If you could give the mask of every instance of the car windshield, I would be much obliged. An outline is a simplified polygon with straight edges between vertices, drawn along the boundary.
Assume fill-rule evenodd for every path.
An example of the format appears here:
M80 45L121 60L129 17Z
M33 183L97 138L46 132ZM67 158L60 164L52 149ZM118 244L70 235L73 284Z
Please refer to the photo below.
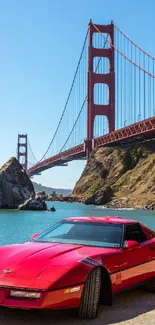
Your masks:
M121 246L122 232L123 226L120 224L113 224L102 222L104 223L91 222L69 221L63 221L56 224L43 233L33 241L38 242L43 242L71 244L79 244L88 246L105 247L113 248L114 247L118 248Z

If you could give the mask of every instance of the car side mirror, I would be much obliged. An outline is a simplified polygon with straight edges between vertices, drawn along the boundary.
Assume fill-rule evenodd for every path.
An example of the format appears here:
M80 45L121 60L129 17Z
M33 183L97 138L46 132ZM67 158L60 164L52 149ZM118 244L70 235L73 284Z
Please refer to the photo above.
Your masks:
M139 247L141 245L136 241L130 240L126 240L128 241L125 241L123 247L127 249Z
M31 237L31 241L32 241L37 238L37 237L41 234L37 233L35 234Z

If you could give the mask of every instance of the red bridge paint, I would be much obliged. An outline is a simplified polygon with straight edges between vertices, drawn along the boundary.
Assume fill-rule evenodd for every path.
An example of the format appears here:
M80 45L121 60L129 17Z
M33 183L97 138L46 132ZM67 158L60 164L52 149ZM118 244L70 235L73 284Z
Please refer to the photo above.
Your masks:
M91 145L92 149L111 145L120 145L129 141L138 142L155 137L155 116L146 120L141 121L108 134L94 139L92 139L92 143ZM58 154L39 163L27 170L28 175L32 176L45 170L55 166L63 165L63 163L73 160L86 158L86 145L85 143L70 149Z
M144 51L131 40L112 22L108 25L95 25L91 20L88 27L88 61L87 84L87 93L85 99L85 103L87 99L86 139L83 140L84 143L75 146L75 141L73 147L67 150L63 151L63 147L61 152L47 159L43 158L47 155L42 156L42 160L27 170L27 148L24 156L26 160L24 167L27 171L28 175L32 176L55 166L62 166L69 161L79 159L88 159L92 150L104 146L111 146L122 145L134 142L136 143L145 140L149 140L155 137L155 117L153 116L155 111L155 77L154 73L155 59ZM109 133L98 137L94 137L94 121L96 116L104 116L108 119ZM108 101L106 104L100 103L96 104L95 100L94 89L96 84L104 84L108 86ZM94 70L94 58L108 59L109 63L108 71L101 70L101 71ZM103 39L104 46L100 47L94 47L93 39L95 32ZM141 66L137 58L147 55L148 63L148 68L146 64ZM134 73L130 73L126 81L127 65L126 67L127 62L134 69ZM122 63L125 71L122 78ZM122 38L124 38L124 44L120 46ZM123 118L123 124L119 124L119 120ZM128 41L127 51L125 51L125 45ZM131 91L125 93L127 87ZM143 121L132 123L135 121L139 121L142 117ZM121 70L118 69L118 65L121 65ZM71 130L71 133L74 129L74 124ZM19 154L19 140L18 142L18 152ZM151 78L146 85L148 78ZM153 72L149 70L153 67ZM131 101L131 106L127 105ZM105 46L108 42L108 48ZM100 134L105 133L103 128L103 133L97 133ZM142 79L140 77L143 72ZM146 115L147 109L149 113ZM116 45L115 43L114 36L116 40ZM139 73L136 73L136 68ZM124 99L122 98L125 92ZM18 160L20 158L18 154Z

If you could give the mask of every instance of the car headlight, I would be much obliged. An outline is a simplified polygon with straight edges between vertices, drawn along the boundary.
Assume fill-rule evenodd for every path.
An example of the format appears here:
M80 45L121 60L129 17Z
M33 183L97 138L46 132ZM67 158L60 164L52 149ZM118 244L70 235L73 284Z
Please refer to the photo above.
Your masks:
M41 295L41 293L36 292L32 292L20 291L12 290L10 291L10 295L11 297L24 298L35 299L39 299Z

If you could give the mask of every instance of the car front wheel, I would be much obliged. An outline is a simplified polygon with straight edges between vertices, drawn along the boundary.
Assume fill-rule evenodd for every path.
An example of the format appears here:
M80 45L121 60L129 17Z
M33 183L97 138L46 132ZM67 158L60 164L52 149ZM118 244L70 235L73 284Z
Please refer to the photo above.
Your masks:
M99 303L100 294L101 286L101 268L97 267L90 272L86 280L81 297L80 305L79 310L79 316L80 318L91 319L95 318L97 315Z

